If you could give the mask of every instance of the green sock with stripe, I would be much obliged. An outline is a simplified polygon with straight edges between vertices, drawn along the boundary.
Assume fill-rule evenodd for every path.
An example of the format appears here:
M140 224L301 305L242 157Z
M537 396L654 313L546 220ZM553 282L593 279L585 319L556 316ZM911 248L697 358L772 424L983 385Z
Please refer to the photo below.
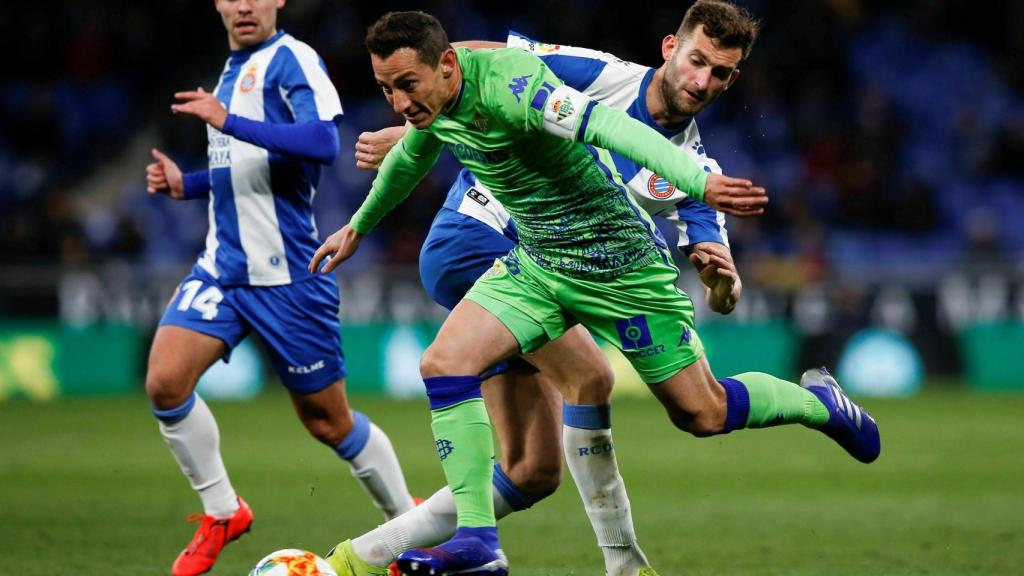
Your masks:
M768 374L756 372L749 372L718 380L725 387L727 398L727 412L724 432L742 428L760 428L786 424L799 423L814 428L820 428L829 421L829 412L825 405L812 393L797 384L777 378Z
M448 483L456 503L458 528L495 527L496 523L494 512L492 490L492 479L494 458L493 429L480 393L481 378L473 376L447 377L442 376L424 379L431 405L431 424L439 457Z

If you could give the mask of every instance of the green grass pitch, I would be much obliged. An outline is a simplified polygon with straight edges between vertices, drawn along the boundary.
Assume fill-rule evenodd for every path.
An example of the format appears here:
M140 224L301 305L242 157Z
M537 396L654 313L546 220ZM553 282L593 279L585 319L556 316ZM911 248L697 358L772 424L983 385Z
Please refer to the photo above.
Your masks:
M867 400L884 436L881 460L869 466L856 463L824 436L800 427L741 432L700 441L673 429L654 400L617 401L613 414L619 462L630 493L639 540L661 575L1003 575L1019 572L1024 563L1024 395L983 395L945 389L904 400ZM164 574L194 530L183 519L199 505L160 437L144 396L124 398L65 399L52 404L0 403L0 575L67 576ZM379 515L335 455L306 436L283 393L273 391L250 403L210 403L220 422L223 453L235 487L254 507L254 530L227 548L211 574L244 575L261 556L278 548L299 547L322 553L343 538L357 535L379 523ZM501 523L503 543L516 576L603 574L601 557L568 473L555 496ZM427 496L442 484L442 473L432 446L425 403L357 397L354 402L392 436L414 494Z

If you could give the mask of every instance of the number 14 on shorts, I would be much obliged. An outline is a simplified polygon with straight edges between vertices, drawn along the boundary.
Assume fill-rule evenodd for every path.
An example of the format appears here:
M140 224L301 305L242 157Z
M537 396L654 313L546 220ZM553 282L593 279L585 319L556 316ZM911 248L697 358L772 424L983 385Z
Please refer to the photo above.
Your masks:
M213 320L218 315L218 305L223 299L223 293L215 286L209 286L204 290L200 291L204 284L201 280L191 280L183 284L180 289L180 298L176 309L184 312L191 308L201 313L204 320Z

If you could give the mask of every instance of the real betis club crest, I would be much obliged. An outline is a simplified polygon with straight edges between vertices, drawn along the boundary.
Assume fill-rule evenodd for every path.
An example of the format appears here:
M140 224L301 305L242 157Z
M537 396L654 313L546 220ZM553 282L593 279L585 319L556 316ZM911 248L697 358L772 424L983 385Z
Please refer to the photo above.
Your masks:
M563 120L568 116L574 112L574 108L569 98L565 96L565 98L554 103L553 108L557 115L559 121Z

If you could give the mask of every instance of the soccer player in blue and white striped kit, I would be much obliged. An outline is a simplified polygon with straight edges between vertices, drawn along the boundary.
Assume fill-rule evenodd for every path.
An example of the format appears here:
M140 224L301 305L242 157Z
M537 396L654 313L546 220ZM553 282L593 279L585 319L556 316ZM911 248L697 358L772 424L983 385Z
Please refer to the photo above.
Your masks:
M320 243L311 208L322 165L332 164L340 150L337 125L342 113L339 97L314 49L276 28L277 14L285 0L215 0L227 32L231 52L214 92L199 90L177 93L172 112L196 116L207 123L209 164L206 170L185 174L165 155L154 149L155 162L147 166L148 191L182 199L209 199L209 230L204 253L175 292L161 320L150 351L146 387L160 431L185 475L202 500L204 510L197 533L172 566L172 576L190 576L210 570L224 545L249 530L254 515L246 503L235 493L219 453L219 430L210 409L194 391L198 378L251 332L259 334L303 424L314 437L336 451L388 519L414 507L390 439L363 414L349 409L344 386L346 372L338 329L339 293L334 277L310 275L305 266Z

